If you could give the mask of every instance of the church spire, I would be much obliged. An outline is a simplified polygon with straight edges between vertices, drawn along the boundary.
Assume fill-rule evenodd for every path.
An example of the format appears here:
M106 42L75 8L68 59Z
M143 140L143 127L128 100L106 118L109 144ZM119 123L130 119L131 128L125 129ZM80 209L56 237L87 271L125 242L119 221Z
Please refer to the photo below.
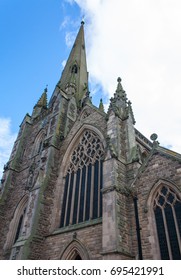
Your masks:
M74 95L74 96L76 100L77 104L81 104L82 101L85 96L87 91L88 91L88 76L86 58L85 46L84 31L84 21L82 21L81 24L79 31L76 38L70 54L64 69L60 80L58 84L61 89L66 92L70 95Z

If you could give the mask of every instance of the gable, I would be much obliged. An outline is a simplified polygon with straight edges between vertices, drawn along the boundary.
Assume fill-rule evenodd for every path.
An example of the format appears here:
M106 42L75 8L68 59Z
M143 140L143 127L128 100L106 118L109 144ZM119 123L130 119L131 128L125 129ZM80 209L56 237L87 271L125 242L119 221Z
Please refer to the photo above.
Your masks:
M142 165L139 170L135 180L133 184L134 188L138 193L142 193L142 192L146 193L149 192L154 184L161 179L166 180L176 185L180 185L181 179L181 164L180 160L161 152L157 150L153 150L147 159Z

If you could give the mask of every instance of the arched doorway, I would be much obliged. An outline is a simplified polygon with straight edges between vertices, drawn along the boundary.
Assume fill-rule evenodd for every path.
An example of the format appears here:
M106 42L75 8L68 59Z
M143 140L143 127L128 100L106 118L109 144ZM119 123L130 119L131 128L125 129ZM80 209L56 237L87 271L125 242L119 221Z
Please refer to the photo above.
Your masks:
M86 260L90 259L87 250L83 244L80 241L76 240L72 240L64 250L61 255L60 259L65 260Z

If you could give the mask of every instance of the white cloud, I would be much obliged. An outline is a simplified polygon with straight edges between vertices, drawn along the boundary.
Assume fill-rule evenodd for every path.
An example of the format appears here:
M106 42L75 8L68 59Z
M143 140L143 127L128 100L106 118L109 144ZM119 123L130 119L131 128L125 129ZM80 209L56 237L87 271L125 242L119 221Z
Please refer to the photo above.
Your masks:
M65 27L69 24L70 18L69 16L65 16L65 17L60 26L60 31L65 28L67 28Z
M163 146L172 146L172 149L181 153L181 131L180 127L181 121L180 104L181 82L180 76L181 54L181 19L180 15L181 3L179 0L93 0L74 0L80 7L85 17L86 40L87 44L88 70L90 74L91 87L92 89L94 84L100 83L106 95L110 97L115 92L117 76L121 76L123 86L127 93L128 98L132 101L135 118L137 122L136 127L144 134L148 137L155 131L158 135L158 139Z
M13 145L14 142L17 136L17 135L11 132L11 123L10 119L2 118L0 118L0 178L2 177L2 173L4 164L8 161Z
M65 60L63 60L61 64L62 66L62 68L64 68L66 64L67 61Z
M69 48L72 47L73 44L76 36L76 33L72 31L70 32L66 32L66 34L65 38L66 44Z

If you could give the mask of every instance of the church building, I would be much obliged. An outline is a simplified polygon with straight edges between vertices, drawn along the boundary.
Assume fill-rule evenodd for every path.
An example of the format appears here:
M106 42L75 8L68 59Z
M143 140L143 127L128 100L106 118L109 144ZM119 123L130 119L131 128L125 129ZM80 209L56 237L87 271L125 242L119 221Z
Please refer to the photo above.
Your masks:
M84 22L82 22L78 33L60 79L55 88L48 103L46 88L34 108L31 115L27 114L23 120L9 160L5 165L0 190L0 260L31 260L135 260L139 259L150 260L176 260L181 259L181 155L166 148L160 146L155 133L148 140L135 126L135 120L131 104L123 88L121 78L115 79L115 92L110 101L109 108L106 113L101 99L99 107L93 106L89 92L84 33Z

